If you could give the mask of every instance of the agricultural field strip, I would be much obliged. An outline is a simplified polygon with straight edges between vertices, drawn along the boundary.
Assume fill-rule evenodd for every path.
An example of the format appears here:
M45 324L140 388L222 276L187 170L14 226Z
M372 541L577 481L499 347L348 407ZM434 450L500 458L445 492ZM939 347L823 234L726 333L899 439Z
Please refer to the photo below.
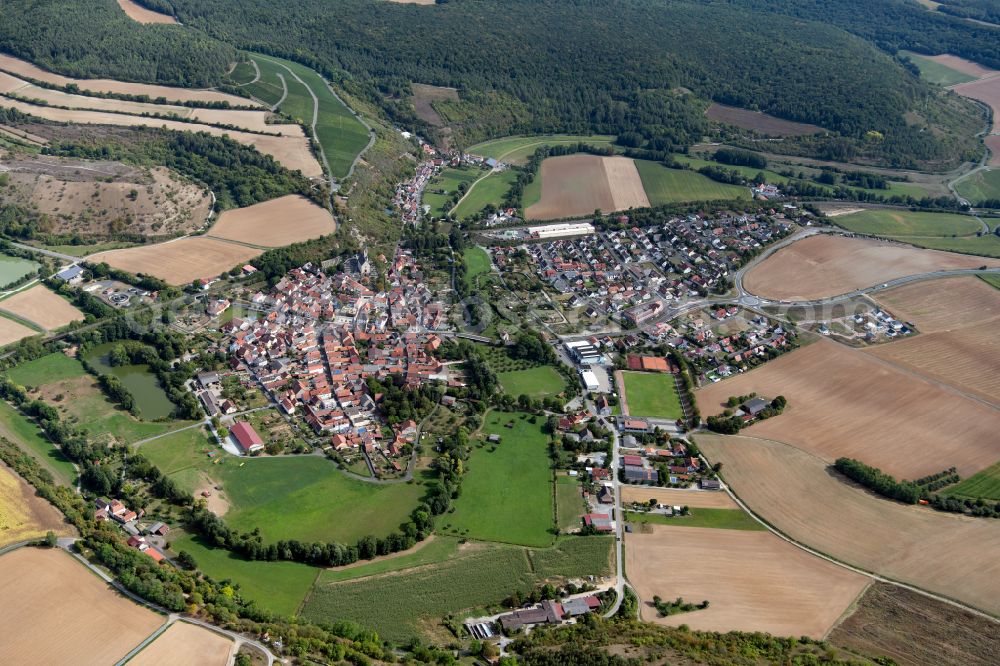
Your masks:
M303 137L302 128L294 124L268 124L266 121L270 114L266 111L231 109L206 109L194 107L131 101L73 94L41 87L0 71L0 96L31 102L37 100L54 107L145 116L174 116L210 125L233 126L248 132Z
M847 484L826 472L826 464L816 456L784 442L756 437L710 435L711 440L707 442L702 437L702 457L708 462L726 462L729 477L734 470L754 476L753 472L747 472L747 466L735 464L733 455L721 455L726 447L745 458L746 451L739 450L744 442L789 449L793 452L792 456L804 456L812 461L812 467L823 471L811 474L809 479L801 479L799 474L778 472L777 476L783 481L788 480L810 488L802 491L801 495L784 491L780 499L770 505L782 509L799 508L798 504L785 501L788 496L810 497L811 489L817 482L826 492L831 485L838 486L833 495L858 494L864 498L861 502L849 504L851 509L868 507L872 515L880 519L867 522L847 521L841 516L828 515L817 522L801 521L788 524L802 528L807 525L832 527L836 530L846 526L868 529L873 524L881 522L888 526L882 531L903 531L898 526L898 517L912 518L914 512L923 513L925 521L970 521L974 529L981 532L986 520L937 513L918 507L908 507L876 497L862 488ZM773 534L812 555L880 582L897 586L1000 624L1000 618L994 609L986 612L962 600L948 596L961 576L948 571L949 582L941 583L941 592L929 589L938 583L934 572L940 569L934 565L915 569L928 579L922 582L926 587L904 581L894 573L876 571L883 563L877 553L886 553L876 538L857 540L841 535L821 548L808 543L811 539L793 533L751 509L744 497L735 493L732 479L727 478L723 488L737 505ZM875 566L850 563L849 558L831 552L836 546L860 546L873 550ZM975 571L981 578L964 589L975 589L988 583L995 585L998 577L979 571ZM829 498L824 491L823 498L811 504L810 508L842 505L838 503L828 504ZM909 549L898 547L894 549L896 553L923 553L921 546L916 544ZM986 592L985 597L995 605L999 598ZM884 519L886 511L896 514L896 518ZM942 561L955 561L950 552ZM788 455L775 458L779 462L787 461ZM940 530L932 529L928 533L937 535ZM901 564L909 564L903 554ZM974 564L980 564L987 560L975 560ZM736 446L728 442L741 441ZM968 539L958 539L967 544Z

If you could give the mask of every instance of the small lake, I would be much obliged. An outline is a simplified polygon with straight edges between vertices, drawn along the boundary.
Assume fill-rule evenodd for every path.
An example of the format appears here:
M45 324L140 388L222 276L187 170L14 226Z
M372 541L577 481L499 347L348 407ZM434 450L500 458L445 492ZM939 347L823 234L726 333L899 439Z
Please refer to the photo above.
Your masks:
M85 359L100 372L117 377L133 396L141 417L145 420L153 420L170 416L174 408L166 393L160 385L159 380L149 369L147 365L111 366L108 361L109 353L118 342L112 342L99 345L91 349Z
M39 263L26 259L0 254L0 287L7 285L31 273L35 273L40 266Z

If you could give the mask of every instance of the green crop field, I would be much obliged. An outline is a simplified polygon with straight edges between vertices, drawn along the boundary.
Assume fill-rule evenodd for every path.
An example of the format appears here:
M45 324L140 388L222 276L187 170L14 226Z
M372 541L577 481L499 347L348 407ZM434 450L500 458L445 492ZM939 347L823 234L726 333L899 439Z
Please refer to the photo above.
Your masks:
M19 365L6 372L11 380L23 386L36 387L55 382L84 376L86 372L80 362L61 353L56 352Z
M898 237L898 240L921 247L989 257L1000 258L1000 238L994 234L986 234L980 237L970 236L953 238L947 237L936 238Z
M238 86L246 85L254 79L256 74L254 67L249 61L238 62L234 69L228 75L229 80L234 84Z
M582 142L598 147L604 147L613 145L615 137L608 135L536 135L534 136L519 136L499 138L474 145L466 150L467 153L497 160L511 164L520 165L526 163L528 159L539 147L570 144Z
M532 546L547 546L553 542L552 530L554 526L552 482L548 452L548 437L540 430L544 419L532 424L524 413L491 412L485 420L482 432L501 435L501 444L487 444L474 450L467 464L467 471L463 479L461 496L454 502L454 512L438 518L438 530L443 533L483 540L504 542Z
M856 233L896 237L919 236L965 236L974 234L982 229L982 225L974 217L958 214L926 212L916 212L907 210L873 209L835 217L834 223Z
M207 546L197 537L185 534L176 535L172 534L168 537L173 554L185 551L192 555L198 568L207 575L218 581L228 580L239 586L241 595L256 602L261 607L283 616L294 615L315 581L320 569L300 563L283 561L273 562L244 560L224 549L218 549Z
M668 168L659 163L645 160L635 160L647 197L652 205L696 201L750 199L751 195L749 188L716 182L694 171Z
M298 84L289 76L287 72L273 61L258 57L253 57L261 72L261 76L256 82L246 84L244 88L246 92L269 106L277 104L282 98L286 85ZM308 94L301 85L298 92L308 99ZM283 109L287 114L292 115L289 111ZM290 96L293 91L289 89Z
M481 543L459 548L459 553L446 553L440 562L346 582L328 582L323 574L304 605L301 614L306 619L318 621L352 620L366 627L374 628L383 639L400 642L435 631L441 619L448 614L463 614L474 610L495 607L514 591L525 593L545 579L610 574L609 562L612 539L597 537L562 538L553 549L535 550L492 544L486 549Z
M511 168L501 172L489 174L474 184L467 194L451 212L456 219L463 219L478 214L488 205L492 204L499 208L511 187L516 180L518 173Z
M450 209L452 195L457 192L461 183L471 184L485 172L481 169L470 167L449 168L444 169L427 184L421 201L431 207L430 214L436 217L444 217Z
M581 519L585 509L584 503L581 494L581 486L579 478L565 475L558 475L555 486L558 526L561 531L571 530L582 526Z
M481 248L476 246L470 246L464 250L463 257L466 267L466 282L471 289L476 288L476 279L480 274L487 273L491 270L491 261L487 252Z
M766 528L740 509L694 508L688 516L668 516L661 514L634 512L627 512L626 521L634 523L724 529L755 530L762 530Z
M1000 199L1000 167L981 169L958 181L954 186L957 193L974 204L990 199L995 200Z
M552 366L545 365L527 369L499 373L498 378L505 393L512 396L517 397L523 394L536 398L556 395L564 391L566 387L566 382L563 376Z
M350 545L366 535L383 537L397 530L416 506L425 489L420 483L374 484L348 478L330 461L314 456L282 456L265 458L229 458L211 469L211 476L220 483L231 507L224 517L229 525L244 532L259 528L266 542L288 539L307 541L332 541Z
M633 372L623 371L625 395L630 415L674 419L682 418L683 414L673 375L665 373L653 373Z
M72 463L52 443L48 441L37 426L4 401L0 401L0 435L8 439L33 458L52 474L57 483L71 486L76 477L76 472Z
M30 274L34 273L40 268L41 264L27 259L0 254L0 286L8 285Z
M994 274L981 274L976 277L978 277L995 288L1000 289L1000 275Z
M975 80L975 77L963 73L932 60L911 52L901 51L901 55L908 56L913 63L917 66L920 71L921 77L930 82L944 86L949 86L970 81Z
M730 170L735 170L747 178L751 179L755 178L757 174L763 172L768 183L780 186L788 182L789 178L769 169L758 169L746 166L737 166L725 164L712 160L704 158L681 154L677 154L672 157L679 163L688 165L691 169L696 170L706 166L712 166Z
M995 501L1000 501L1000 461L990 467L975 474L944 490L942 495Z

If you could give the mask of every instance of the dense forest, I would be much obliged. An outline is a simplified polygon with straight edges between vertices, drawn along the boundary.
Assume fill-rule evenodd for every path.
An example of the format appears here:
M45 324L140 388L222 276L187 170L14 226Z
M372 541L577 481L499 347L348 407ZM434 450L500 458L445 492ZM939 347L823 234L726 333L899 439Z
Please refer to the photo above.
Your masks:
M1000 4L995 0L948 0L947 4L942 4L937 11L959 17L993 23L1000 24Z
M124 80L160 83L194 87L215 85L235 59L235 51L229 46L195 31L168 25L141 25L126 16L115 0L13 0L0 3L0 50L31 61L43 67L71 76L85 78L110 77Z
M284 55L318 68L353 92L384 106L397 121L418 125L409 98L411 81L459 88L461 101L440 104L460 143L513 132L638 132L648 141L675 142L692 134L692 113L679 112L686 104L703 108L705 99L766 111L784 118L813 123L850 138L869 154L885 158L946 159L957 152L949 141L906 122L903 115L915 108L933 122L943 114L935 91L887 55L836 27L734 7L728 3L658 2L651 0L456 0L431 7L360 0L292 0L279 4L264 0L168 0L181 21L235 46ZM863 4L849 1L844 5L859 13ZM64 0L83 10L83 0ZM821 2L814 18L825 20ZM769 0L774 12L781 9L779 0ZM949 33L938 41L954 40L960 35ZM872 144L870 131L882 137ZM26 41L41 39L31 33Z

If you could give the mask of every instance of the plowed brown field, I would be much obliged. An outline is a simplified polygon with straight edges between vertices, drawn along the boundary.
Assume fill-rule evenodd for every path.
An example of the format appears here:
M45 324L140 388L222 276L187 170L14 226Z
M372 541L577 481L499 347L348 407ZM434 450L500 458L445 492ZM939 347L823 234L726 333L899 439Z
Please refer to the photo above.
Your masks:
M118 4L125 13L130 18L139 23L146 24L177 24L178 22L173 17L149 9L136 3L131 0L118 0Z
M311 152L307 139L301 136L272 136L225 129L209 125L91 110L70 110L30 104L9 98L2 98L3 105L46 119L65 123L141 127L161 127L175 131L206 132L215 136L226 136L245 145L253 146L261 152L270 155L281 164L292 170L299 169L305 176L314 177L322 175L322 168Z
M744 285L749 292L762 297L779 300L810 300L830 297L877 285L895 278L942 270L974 268L984 265L992 267L1000 266L1000 260L916 248L904 245L861 238L824 234L819 234L804 239L782 248L749 271L744 278Z
M121 596L69 555L58 549L23 548L0 556L0 652L0 664L64 664L105 666L118 661L163 623L161 617Z
M980 78L991 75L998 73L997 72L972 61L950 54L940 54L942 55L930 56L921 55L920 57L936 62L946 67L977 78Z
M20 292L0 302L0 309L8 311L47 330L53 330L70 323L84 318L84 314L66 300L43 285L40 284Z
M710 462L723 462L723 475L736 494L755 512L789 537L844 562L953 598L994 614L1000 613L1000 530L1000 521L941 513L927 507L905 505L881 498L831 472L823 460L786 444L747 437L702 436L697 441ZM927 446L922 455L937 457L937 451ZM949 461L946 456L935 461L939 468Z
M989 106L992 111L993 122L992 127L992 132L1000 132L1000 75L997 75L957 85L950 88L957 94L977 100Z
M278 247L323 236L331 233L337 228L332 214L304 197L297 195L288 195L245 208L225 211L208 233L213 237L238 241L266 247Z
M232 641L209 630L183 622L175 622L151 644L145 648L136 656L128 662L132 666L226 666L230 653L234 645Z
M651 499L655 499L660 503L668 505L688 506L694 508L713 508L734 509L738 507L732 500L727 493L714 491L697 491L678 489L645 487L628 485L620 485L623 502L646 502Z
M195 237L152 245L101 252L88 257L88 261L96 263L106 262L113 267L133 273L140 273L157 277L173 285L189 284L195 279L212 278L261 254L261 250L209 238Z
M988 163L991 166L1000 166L1000 135L994 134L985 137L984 141L990 152L990 157Z
M685 624L695 630L714 631L760 631L781 635L823 637L845 610L864 589L870 579L809 554L769 532L686 527L653 526L650 533L631 533L626 536L626 571L641 598L641 619L671 626ZM654 595L670 602L679 596L689 602L710 601L707 609L660 618L651 601Z
M236 106L264 106L249 99L212 90L201 90L135 83L104 79L75 79L50 72L28 62L6 54L0 54L0 70L60 86L76 84L80 89L93 92L114 93L133 95L147 95L152 98L164 97L169 102L217 102L224 101Z
M1000 291L975 277L965 277L908 285L882 294L878 298L894 313L916 323L922 334L868 349L869 353L988 401L1000 408L1000 346L997 335L1000 318Z
M605 157L583 154L575 154L548 158L543 161L540 169L541 185L541 196L539 201L526 209L525 214L530 219L545 220L592 214L597 209L607 212L623 210L633 207L649 207L649 202L633 160L623 157Z
M744 433L789 443L831 462L842 456L853 457L903 479L913 479L954 466L964 478L1000 461L1000 411L882 361L867 353L824 339L806 347L787 354L756 369L699 390L696 395L702 415L720 414L728 397L756 392L770 398L782 394L789 402L783 414L750 426Z

